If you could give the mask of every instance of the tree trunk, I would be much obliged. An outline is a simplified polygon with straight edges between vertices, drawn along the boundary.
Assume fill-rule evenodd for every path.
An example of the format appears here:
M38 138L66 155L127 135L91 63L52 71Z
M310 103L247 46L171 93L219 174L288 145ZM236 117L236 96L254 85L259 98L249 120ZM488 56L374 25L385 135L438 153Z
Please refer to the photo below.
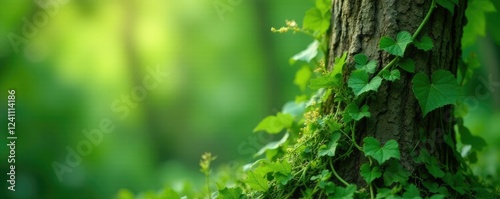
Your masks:
M401 79L391 83L387 82L383 83L376 94L370 94L369 98L365 99L370 108L371 117L358 123L356 127L356 136L358 145L362 146L362 137L373 136L383 143L390 139L397 140L401 151L401 164L412 173L416 171L417 167L412 159L411 154L425 148L442 163L449 163L451 171L455 171L458 166L452 149L444 141L444 136L450 136L454 139L452 112L450 105L436 110L423 117L421 109L412 91L412 75L401 70ZM389 63L394 56L379 50L379 41L382 36L388 36L395 38L396 34L401 31L415 32L427 13L431 5L431 1L419 0L362 0L358 1L346 0L333 0L331 32L329 51L329 68L333 68L333 59L340 56L343 52L347 52L349 56L346 74L354 69L353 55L360 53L367 55L370 59L378 61L378 70ZM459 6L455 6L454 14L441 7L436 8L429 21L417 38L428 34L432 39L435 47L431 50L426 52L409 46L405 55L415 61L416 71L428 74L437 69L446 69L456 74L459 59L461 55L461 44L462 28L465 23L464 13L466 6L466 1L460 0ZM336 167L343 178L347 181L358 184L365 184L359 174L360 166L368 160L360 153L353 153L348 160L337 163ZM419 141L422 136L426 136L428 142Z

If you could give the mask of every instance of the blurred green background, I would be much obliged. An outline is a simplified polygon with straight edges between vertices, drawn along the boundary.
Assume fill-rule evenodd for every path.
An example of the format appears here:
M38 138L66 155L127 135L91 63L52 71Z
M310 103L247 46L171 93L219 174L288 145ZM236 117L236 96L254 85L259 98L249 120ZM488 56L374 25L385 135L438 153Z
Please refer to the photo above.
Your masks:
M199 157L205 152L211 152L217 156L216 165L233 160L248 161L257 150L272 138L253 135L252 130L263 117L280 111L284 103L292 100L302 92L293 84L294 75L300 64L289 66L289 58L304 49L313 39L301 34L272 34L269 28L283 26L286 19L294 19L300 24L306 10L315 4L312 0L235 1L215 0L191 0L173 1L134 0L116 1L78 0L12 1L0 0L0 75L1 127L7 128L7 89L16 89L16 192L7 191L6 175L2 175L1 198L112 198L122 187L136 193L172 186L176 189L191 185L195 191L204 179L198 168ZM498 25L499 13L487 13L487 32L463 50L465 56L475 51L481 64L467 88L472 99L466 121L473 134L485 137L488 145L478 156L479 160L473 167L474 172L493 181L500 179L500 94L499 55L500 31ZM93 146L89 155L83 157L80 164L63 174L61 182L52 166L53 162L65 163L69 147L76 150L79 143L88 139L81 131L99 128L101 119L111 119L115 128L110 134L104 133L100 144ZM0 140L1 172L9 172L6 160L9 152L5 132ZM475 94L477 86L482 84L481 78L488 80L490 75L494 81L487 97L478 99ZM143 84L147 76L152 83L151 70L169 74L159 79L157 88L144 89ZM127 111L113 109L119 107L126 107Z

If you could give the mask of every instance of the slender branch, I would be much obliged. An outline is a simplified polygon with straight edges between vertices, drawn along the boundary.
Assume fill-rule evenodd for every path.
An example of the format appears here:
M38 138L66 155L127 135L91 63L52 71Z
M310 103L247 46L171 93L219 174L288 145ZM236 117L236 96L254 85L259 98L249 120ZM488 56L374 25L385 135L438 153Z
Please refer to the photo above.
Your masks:
M353 144L358 150L363 151L361 147L356 143L355 136L355 128L356 122L354 122L354 123L351 127L351 140Z
M348 183L338 175L333 166L331 161L330 160L330 164L332 171L333 175L341 182L345 185L348 186L349 186L349 183Z
M384 71L390 68L397 63L398 63L401 58L402 57L395 57L392 61L381 70L378 72L376 76L380 76L382 73Z
M311 37L315 39L316 40L320 41L321 39L321 37L320 36L316 36L312 33L308 31L298 28L297 28L290 29L295 32L293 33L297 32L302 33Z
M369 186L371 199L372 199L376 198L374 197L374 193L372 183L370 183Z

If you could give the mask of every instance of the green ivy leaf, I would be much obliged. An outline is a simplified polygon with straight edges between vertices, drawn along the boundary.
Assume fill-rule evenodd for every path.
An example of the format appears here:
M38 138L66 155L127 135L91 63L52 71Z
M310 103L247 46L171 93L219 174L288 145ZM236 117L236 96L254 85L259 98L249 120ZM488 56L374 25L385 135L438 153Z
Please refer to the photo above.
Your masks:
M305 190L301 190L302 197L299 199L312 199L313 197L312 195L314 194L312 189L310 188L306 188Z
M440 193L437 195L449 196L449 194L448 190L445 185L440 186L439 184L430 180L425 180L427 181L423 181L423 183L424 187L428 189L430 193Z
M268 190L269 188L268 182L266 178L266 176L268 172L267 168L265 169L261 169L264 167L258 167L258 168L252 171L248 171L247 174L247 178L243 180L246 184L250 186L253 190L264 192Z
M369 80L369 76L367 72L365 71L360 70L356 70L351 73L351 75L348 81L348 85L353 91L356 97L366 92L371 91L377 91L381 84L382 80L383 79L377 76L375 76L370 82Z
M328 13L324 13L319 9L315 7L316 8L312 8L307 11L303 21L303 25L305 29L308 29L314 31L319 31L319 35L325 33L328 29L330 25L330 14Z
M381 144L379 141L372 137L367 137L363 139L364 143L363 147L363 151L365 154L365 156L370 156L376 160L381 164L385 162L387 160L391 158L394 158L399 159L400 157L400 153L398 143L394 140L390 140L386 142L384 146L381 146Z
M362 165L360 169L360 173L361 175L368 184L370 183L377 178L381 177L382 176L382 172L380 171L379 167L375 166L374 168L370 168L370 165L366 163Z
M432 199L445 199L446 196L441 194L436 194L434 195L433 195L429 198Z
M274 171L273 175L277 181L283 185L286 185L288 181L292 179L293 177L291 173L292 169L292 167L288 161L283 160L278 162L273 162L265 165L272 171Z
M243 191L240 187L228 188L226 187L220 190L219 190L217 199L238 199L242 198L242 195Z
M384 72L382 74L383 78L389 81L395 81L400 79L400 71L397 69L395 69L389 72L388 70L384 70Z
M329 74L327 75L323 76L313 79L310 80L309 88L316 90L322 88L327 88L339 86L341 81L340 77L336 76L336 77Z
M330 0L316 0L316 8L317 8L324 14L325 14L331 10L332 5L332 1Z
M394 159L388 161L388 165L389 165L384 171L383 177L385 186L390 186L394 183L400 182L398 183L404 184L408 181L410 174L406 169L402 167L402 166L399 162Z
M255 127L253 131L256 132L261 131L265 131L270 134L276 134L280 132L285 128L290 128L293 122L293 117L289 114L284 114L280 112L278 112L276 116L269 116L265 118Z
M297 60L303 61L309 63L313 58L317 56L318 52L318 47L320 46L320 42L316 40L315 40L310 44L309 44L307 48L304 50L293 56L290 60L290 64L294 64Z
M444 181L452 188L460 194L462 195L465 194L467 188L465 183L462 183L465 181L465 177L460 173L458 173L454 175L450 173L446 173L444 177L443 176L443 181Z
M437 159L436 158L431 156L428 162L429 163L425 163L425 167L426 167L430 174L437 178L440 178L444 176L444 170L443 172L439 166L439 163Z
M335 156L336 146L337 148L338 143L337 143L341 136L339 132L333 132L329 143L328 146L323 145L323 146L319 148L318 156L320 157L324 156L328 156L332 157Z
M348 111L344 111L343 116L343 121L344 123L348 123L352 121L353 119L350 115Z
M331 176L331 172L328 170L324 170L320 173L322 174L316 175L311 177L310 180L315 181L315 180L324 181L328 180Z
M255 154L254 153L254 157L258 157L258 156L262 155L268 151L274 150L276 149L282 145L286 142L290 134L286 133L285 134L279 141L271 142L268 143L263 147Z
M410 184L406 189L406 191L403 195L403 198L408 199L422 199L421 195L420 197L420 192L418 188L414 184Z
M347 58L347 54L348 53L344 52L341 57L337 57L335 58L333 68L331 74L334 77L341 76L342 74L344 64L345 65Z
M288 175L280 173L274 173L273 175L277 182L281 184L282 185L286 185L292 178L293 180L293 175L289 174Z
M406 58L399 61L398 65L404 70L408 72L413 73L415 72L415 64L413 60L409 58Z
M396 56L403 57L406 48L408 44L412 43L412 37L410 33L406 31L402 31L397 34L396 42L393 38L387 37L383 37L380 39L379 48L384 50L389 53Z
M307 85L312 74L312 73L309 67L308 66L304 66L296 72L294 80L294 84L298 86L302 92L303 91L304 91Z
M436 178L442 178L444 175L445 174L443 170L440 168L439 163L439 162L435 157L431 156L430 155L426 150L422 150L419 155L418 159L420 162L424 162L425 164L426 169L428 170L430 174Z
M371 113L369 111L369 106L367 105L363 105L360 110L356 104L354 103L348 105L347 110L349 114L350 117L356 121L358 121L365 117L370 117L371 115Z
M424 116L431 111L437 108L450 104L455 104L462 96L462 89L458 84L455 78L451 72L444 70L438 70L433 73L430 81L428 76L423 73L418 73L413 79L413 91L415 96L418 100L422 110Z
M345 188L341 187L336 187L333 195L328 197L328 199L350 199L354 198L354 194L357 188L357 186L355 185L350 185Z
M323 181L319 182L319 187L325 190L326 193L329 194L334 193L335 191L336 186L335 185L333 182L328 182Z
M431 38L428 36L424 36L420 41L418 40L414 41L414 43L415 47L421 50L427 51L431 50L434 46L433 47L433 42Z
M326 126L327 125L330 132L334 132L341 129L342 128L342 124L339 123L333 119L333 116L329 115L331 116L325 117L324 116L325 122Z
M387 188L379 188L381 189L377 189L377 192L376 199L385 199L390 197L388 196L394 196L391 190Z
M356 65L355 64L356 69L359 69L371 74L375 72L377 66L377 62L373 60L370 61L366 55L362 54L358 54L354 56L354 58Z
M436 0L437 4L438 4L450 11L450 12L453 16L454 10L454 6L457 5L458 5L458 0Z
M336 87L340 86L342 81L341 77L342 75L343 65L344 67L347 58L347 54L345 51L341 57L339 57L335 58L333 68L331 72L320 77L313 79L310 80L309 88L315 90L323 88Z
M292 167L288 161L282 160L282 161L267 163L268 164L264 164L272 170L272 171L281 173L287 175L291 174L292 168Z

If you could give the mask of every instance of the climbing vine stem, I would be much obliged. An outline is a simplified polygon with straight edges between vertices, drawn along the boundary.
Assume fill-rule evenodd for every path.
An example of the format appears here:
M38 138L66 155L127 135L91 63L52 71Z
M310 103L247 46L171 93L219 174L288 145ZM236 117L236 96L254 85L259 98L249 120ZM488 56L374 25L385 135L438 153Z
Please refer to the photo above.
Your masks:
M339 176L333 166L332 161L328 162L330 163L330 166L332 170L333 175L342 183L347 186L351 185L344 180L344 179Z
M419 34L423 28L427 23L429 21L430 17L432 14L436 6L435 0L432 0L431 5L424 19L420 25L417 29L412 36L412 38L414 41Z

